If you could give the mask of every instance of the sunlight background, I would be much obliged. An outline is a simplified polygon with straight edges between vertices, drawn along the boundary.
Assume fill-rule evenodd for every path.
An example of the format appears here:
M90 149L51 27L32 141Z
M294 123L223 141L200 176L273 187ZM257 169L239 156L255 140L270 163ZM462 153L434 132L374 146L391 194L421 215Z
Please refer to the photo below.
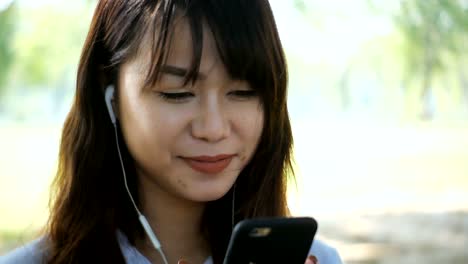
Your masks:
M468 71L468 0L341 1L297 0L292 1L270 0L288 59L290 70L289 105L294 133L298 184L290 188L290 202L293 215L313 215L320 223L319 237L337 248L346 263L467 263L468 227ZM33 238L47 219L48 188L55 171L61 127L72 98L76 67L95 1L0 1L0 254Z

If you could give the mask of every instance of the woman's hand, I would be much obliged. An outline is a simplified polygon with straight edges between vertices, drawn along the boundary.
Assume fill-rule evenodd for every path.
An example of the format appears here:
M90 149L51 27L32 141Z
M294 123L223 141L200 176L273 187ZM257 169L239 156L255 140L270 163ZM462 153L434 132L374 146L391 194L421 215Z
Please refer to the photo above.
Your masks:
M313 255L310 255L306 260L305 264L317 264L319 263L317 258Z

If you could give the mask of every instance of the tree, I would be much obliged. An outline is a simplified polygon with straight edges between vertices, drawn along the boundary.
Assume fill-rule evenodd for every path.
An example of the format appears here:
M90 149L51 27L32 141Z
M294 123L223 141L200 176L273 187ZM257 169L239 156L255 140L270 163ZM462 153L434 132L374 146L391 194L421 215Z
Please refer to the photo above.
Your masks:
M468 50L466 45L468 32L468 0L401 0L400 5L400 12L394 18L395 23L404 38L403 53L406 64L406 81L407 83L420 77L420 97L422 101L422 110L421 117L425 119L431 119L434 114L434 107L431 102L432 100L433 84L435 73L444 73L451 65L455 60L455 64L461 65L463 64L457 63L465 57ZM462 80L466 79L462 66L458 66L461 73L460 74Z

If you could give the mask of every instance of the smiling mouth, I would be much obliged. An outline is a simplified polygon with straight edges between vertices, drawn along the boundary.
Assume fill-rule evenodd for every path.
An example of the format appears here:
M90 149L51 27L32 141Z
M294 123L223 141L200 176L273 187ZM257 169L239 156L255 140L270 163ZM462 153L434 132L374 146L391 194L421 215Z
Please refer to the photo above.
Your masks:
M228 167L231 161L235 155L219 155L217 156L203 156L184 158L183 159L191 168L199 172L207 174L216 174L221 172L227 167Z

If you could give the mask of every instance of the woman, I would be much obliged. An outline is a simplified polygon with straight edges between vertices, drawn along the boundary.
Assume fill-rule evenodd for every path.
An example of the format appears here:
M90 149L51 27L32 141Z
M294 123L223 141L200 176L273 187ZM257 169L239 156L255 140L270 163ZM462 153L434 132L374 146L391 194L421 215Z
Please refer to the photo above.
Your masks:
M3 259L7 262L58 263L158 263L222 263L233 225L245 218L289 216L286 198L287 175L292 175L291 160L292 137L286 102L287 89L287 71L285 59L268 0L133 0L129 1L101 0L98 4L82 53L78 71L76 96L63 130L53 204L46 234L43 238L17 250ZM341 263L336 251L316 240L308 262ZM159 241L155 241L150 238L153 230ZM163 250L153 248L160 241Z

